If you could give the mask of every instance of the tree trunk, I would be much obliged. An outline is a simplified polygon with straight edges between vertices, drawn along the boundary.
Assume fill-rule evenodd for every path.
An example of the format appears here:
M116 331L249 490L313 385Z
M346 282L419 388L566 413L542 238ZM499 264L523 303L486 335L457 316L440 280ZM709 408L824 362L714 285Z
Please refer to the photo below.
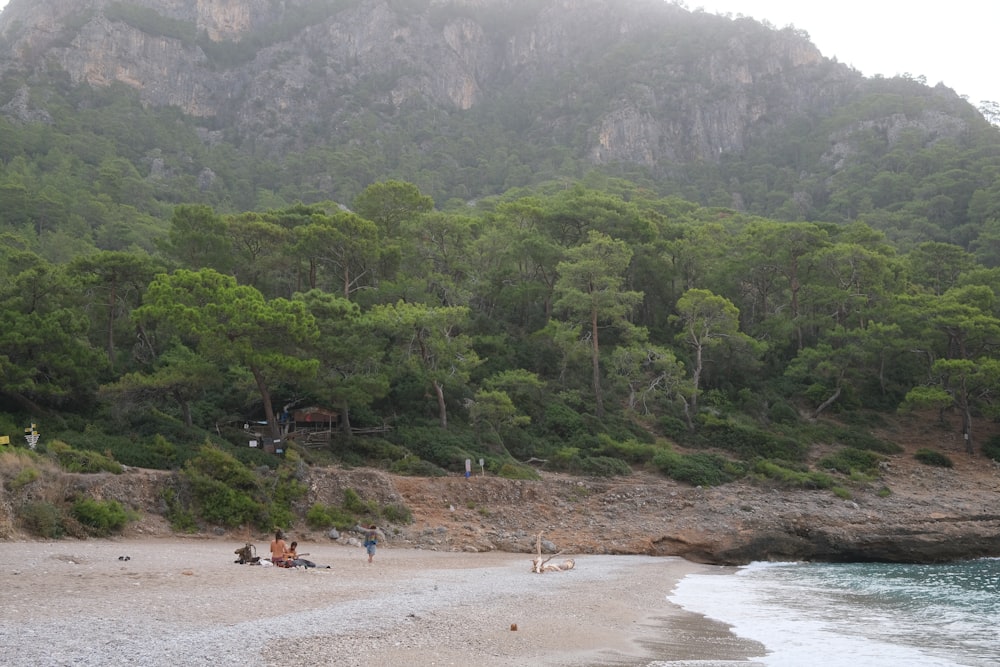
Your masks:
M824 410L837 400L842 391L842 387L838 385L834 393L816 408L812 415L814 419L818 417L823 410Z
M349 414L349 405L346 400L341 403L341 417L340 424L343 434L349 438L351 435L351 426Z
M174 392L174 398L178 405L182 413L182 417L185 424L188 428L193 428L193 421L189 401L185 400L180 394L180 392Z
M690 403L691 405L691 412L697 413L698 396L700 389L700 376L702 372L703 358L702 354L703 346L699 343L695 343L695 367L692 374L692 379L693 389Z
M595 396L595 404L596 414L598 418L603 418L605 412L603 401L603 396L600 379L599 351L598 328L598 314L595 308L592 312L592 356L593 384Z
M972 430L972 418L970 406L968 387L965 376L963 374L960 389L961 406L963 413L963 435L965 443L965 451L969 454L974 454L974 448Z
M107 333L108 338L107 345L107 350L109 367L113 372L115 367L114 326L115 318L114 314L115 304L117 297L116 282L112 281L110 286L108 306Z
M437 397L441 427L447 430L447 412L443 389L443 385L436 380L433 383Z
M251 366L251 370L262 399L266 420L273 438L280 438L280 429L274 414L271 396L265 381L259 369L255 366Z

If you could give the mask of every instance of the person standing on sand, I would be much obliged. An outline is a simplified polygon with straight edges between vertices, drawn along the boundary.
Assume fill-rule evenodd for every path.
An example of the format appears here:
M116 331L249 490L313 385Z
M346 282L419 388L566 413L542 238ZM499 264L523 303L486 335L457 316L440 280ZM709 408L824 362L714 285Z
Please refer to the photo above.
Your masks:
M371 524L366 533L364 543L368 556L368 563L372 564L376 552L377 538L377 528L375 524Z
M287 550L287 546L283 539L282 531L277 530L275 534L275 538L270 544L271 562L276 566L283 566L284 564L285 554Z

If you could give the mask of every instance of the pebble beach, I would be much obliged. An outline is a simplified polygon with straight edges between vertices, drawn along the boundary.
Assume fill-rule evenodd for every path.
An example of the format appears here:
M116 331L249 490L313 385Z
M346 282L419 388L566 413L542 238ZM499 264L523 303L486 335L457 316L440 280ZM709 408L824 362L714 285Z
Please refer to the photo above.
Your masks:
M532 574L530 554L440 552L420 549L381 547L371 565L363 548L328 542L298 545L320 567L287 569L234 563L238 542L217 538L143 539L0 543L0 558L9 565L1 576L5 602L0 608L0 654L5 665L185 665L298 665L475 665L479 667L526 665L751 665L764 647L733 636L725 626L679 608L665 599L678 581L689 573L722 570L677 559L636 556L578 556L573 571ZM257 542L256 553L267 556L267 543Z

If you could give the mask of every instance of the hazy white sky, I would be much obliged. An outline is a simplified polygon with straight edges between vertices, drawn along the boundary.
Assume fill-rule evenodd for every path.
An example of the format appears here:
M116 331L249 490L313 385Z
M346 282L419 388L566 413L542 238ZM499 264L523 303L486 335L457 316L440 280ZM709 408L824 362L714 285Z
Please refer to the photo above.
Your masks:
M887 77L908 73L915 77L923 75L931 87L941 81L978 107L983 100L1000 101L1000 78L997 74L996 35L1000 25L1000 3L995 0L949 0L933 3L904 0L685 0L685 5L692 11L702 8L709 13L743 15L766 21L779 28L791 25L808 33L812 41L824 55L855 68L866 76L881 74Z
M683 4L691 10L701 8L710 13L741 14L769 22L779 28L792 25L807 32L823 54L855 68L867 76L879 74L889 77L905 73L924 77L930 86L942 81L977 107L984 100L1000 102L1000 77L995 72L997 60L994 44L1000 21L1000 3L995 0L949 0L932 4L907 0L685 0ZM0 0L1 9L9 0Z

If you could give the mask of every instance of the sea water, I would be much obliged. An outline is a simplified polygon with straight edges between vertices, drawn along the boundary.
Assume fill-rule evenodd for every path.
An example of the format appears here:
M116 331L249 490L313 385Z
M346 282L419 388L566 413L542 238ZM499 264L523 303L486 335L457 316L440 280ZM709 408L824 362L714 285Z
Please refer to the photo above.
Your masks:
M949 564L930 565L876 564L756 563L736 570L735 574L695 574L684 578L668 598L683 608L726 623L736 635L758 641L766 647L766 655L750 657L756 663L771 667L964 666L1000 666L1000 559L983 559Z

